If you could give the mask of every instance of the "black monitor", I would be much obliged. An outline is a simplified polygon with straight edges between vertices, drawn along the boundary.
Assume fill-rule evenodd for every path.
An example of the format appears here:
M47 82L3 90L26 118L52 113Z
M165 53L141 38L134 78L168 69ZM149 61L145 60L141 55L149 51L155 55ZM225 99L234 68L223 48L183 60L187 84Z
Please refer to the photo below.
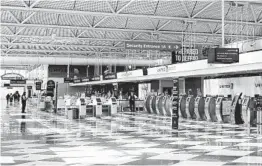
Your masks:
M112 102L116 102L116 98L111 98Z
M101 99L100 98L96 98L97 103L99 103L100 102L101 104Z

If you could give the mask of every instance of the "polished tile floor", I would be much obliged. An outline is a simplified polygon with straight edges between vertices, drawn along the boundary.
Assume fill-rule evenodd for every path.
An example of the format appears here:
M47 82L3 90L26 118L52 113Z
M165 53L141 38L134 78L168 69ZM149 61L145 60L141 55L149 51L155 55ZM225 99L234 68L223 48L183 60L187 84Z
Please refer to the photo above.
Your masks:
M184 120L180 120L179 126L179 130L170 130L170 118L160 117L140 112L133 115L129 113L120 113L115 117L103 117L100 119L89 117L85 119L71 121L64 118L64 116L56 116L49 113L41 112L32 106L28 106L27 114L20 114L20 106L8 106L8 108L2 100L1 111L1 155L0 164L5 165L34 166L65 166L112 165L162 165L185 166L216 166L227 165L242 166L246 165L251 166L262 166L262 136L256 135L256 128L251 128L250 134L243 126Z

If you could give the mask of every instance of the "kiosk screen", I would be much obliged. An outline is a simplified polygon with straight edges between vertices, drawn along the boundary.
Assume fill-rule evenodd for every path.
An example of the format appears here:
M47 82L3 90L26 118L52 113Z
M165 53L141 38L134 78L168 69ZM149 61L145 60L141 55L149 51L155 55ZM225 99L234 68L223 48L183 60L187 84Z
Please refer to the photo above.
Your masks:
M116 102L116 99L115 98L111 98L112 102Z
M220 103L222 99L223 98L218 98L217 103Z
M100 98L96 98L97 103L101 103L101 99Z
M206 101L206 102L210 102L209 101L210 98L207 98Z

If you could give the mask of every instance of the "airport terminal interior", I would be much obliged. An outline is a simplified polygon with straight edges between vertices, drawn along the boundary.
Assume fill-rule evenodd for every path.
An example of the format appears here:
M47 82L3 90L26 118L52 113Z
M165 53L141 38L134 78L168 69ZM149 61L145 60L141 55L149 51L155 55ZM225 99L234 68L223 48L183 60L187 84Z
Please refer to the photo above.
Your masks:
M0 166L143 166L262 166L262 0L210 0L204 1L182 0L1 0L1 31L1 60L0 115L1 145Z

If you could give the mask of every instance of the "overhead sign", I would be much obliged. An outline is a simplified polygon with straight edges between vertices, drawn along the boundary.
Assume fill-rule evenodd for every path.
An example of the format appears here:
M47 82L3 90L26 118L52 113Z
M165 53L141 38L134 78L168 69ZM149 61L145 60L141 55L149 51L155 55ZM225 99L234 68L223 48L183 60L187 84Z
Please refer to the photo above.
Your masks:
M4 87L10 87L10 84L8 84L4 83Z
M82 79L81 77L81 82L89 82L90 80L90 78L88 77L83 77Z
M26 84L26 80L10 80L10 84Z
M239 48L214 48L209 50L208 59L208 63L218 63L223 64L234 63L238 63L239 61Z
M36 87L36 90L41 90L41 88L42 82L37 82L35 83Z
M116 73L110 73L103 75L103 80L116 79L117 77Z
M168 65L167 68L168 68L168 72L176 72L176 65Z
M49 80L48 82L47 80L47 89L54 89L55 87L55 82L53 80Z
M94 76L92 77L91 77L90 81L100 81L100 76Z
M167 66L162 66L158 67L155 67L146 69L148 70L147 74L149 75L158 74L167 73L168 71L168 70Z
M76 83L80 83L81 82L81 78L76 78L78 79L74 79L73 82Z
M179 50L181 47L182 46L178 44L168 43L162 43L146 42L140 42L132 41L129 41L125 42L125 49L129 49L142 50L155 50L170 51Z
M134 77L138 77L143 76L143 70L141 69L137 70L130 71L122 72L117 73L117 78L125 78Z
M32 89L32 86L27 86L27 89L30 90Z
M73 83L73 78L64 78L64 83Z
M6 73L7 74L3 74L1 77L2 80L23 80L24 78L25 77L18 73Z

